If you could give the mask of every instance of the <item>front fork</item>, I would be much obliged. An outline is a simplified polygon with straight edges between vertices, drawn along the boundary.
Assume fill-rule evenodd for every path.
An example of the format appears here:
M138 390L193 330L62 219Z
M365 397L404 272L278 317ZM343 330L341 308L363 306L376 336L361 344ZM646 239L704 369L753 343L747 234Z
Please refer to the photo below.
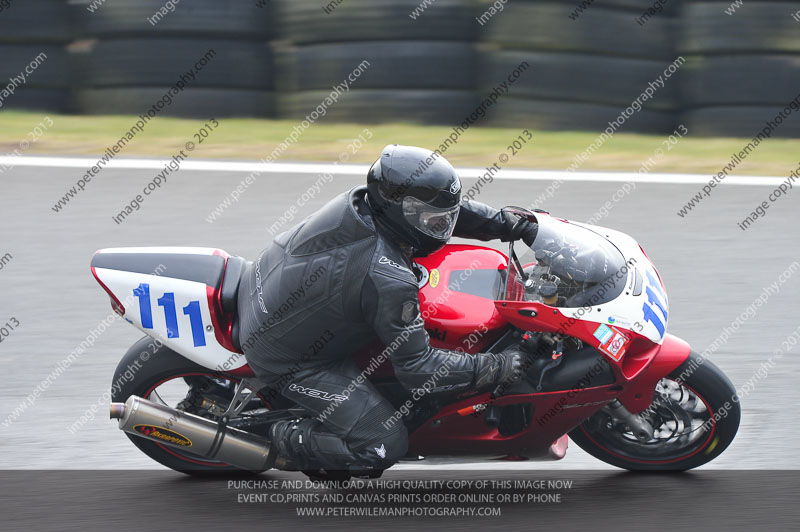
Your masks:
M649 408L654 399L656 386L661 379L667 377L687 360L691 352L691 346L683 340L670 334L666 334L662 343L651 348L656 351L652 356L652 361L630 384L625 391L620 394L618 399L630 413L638 414Z
M640 415L632 414L617 398L604 407L601 411L609 415L614 421L625 425L626 429L630 431L640 442L645 443L651 440L654 434L654 430L651 424Z

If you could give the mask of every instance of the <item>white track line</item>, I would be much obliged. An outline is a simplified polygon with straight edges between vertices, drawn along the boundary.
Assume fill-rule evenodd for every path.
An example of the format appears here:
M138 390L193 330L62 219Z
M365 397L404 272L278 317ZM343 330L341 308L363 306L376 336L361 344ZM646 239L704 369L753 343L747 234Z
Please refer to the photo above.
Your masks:
M640 174L629 172L572 172L541 170L524 170L504 169L494 175L494 179L510 179L540 181L611 182L631 182L647 184L690 184L705 185L711 179L711 175L689 174ZM181 163L182 170L275 174L302 174L365 175L370 165L315 163L272 163L196 160L186 160ZM17 166L55 168L77 168L88 169L97 164L97 158L13 156L0 156L0 166L11 167ZM101 168L118 169L139 169L160 170L171 160L150 159L118 158L107 163ZM719 185L754 186L778 186L787 179L782 177L728 176ZM459 168L459 176L466 178L477 178L485 174L488 170L481 168Z

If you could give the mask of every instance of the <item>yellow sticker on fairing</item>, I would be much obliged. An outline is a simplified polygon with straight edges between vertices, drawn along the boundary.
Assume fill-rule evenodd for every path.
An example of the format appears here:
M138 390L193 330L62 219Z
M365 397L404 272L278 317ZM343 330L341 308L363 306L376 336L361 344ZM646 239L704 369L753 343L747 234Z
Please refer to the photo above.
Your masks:
M437 269L433 269L432 271L431 269L429 281L430 286L435 288L438 284L440 280L440 275L438 270Z

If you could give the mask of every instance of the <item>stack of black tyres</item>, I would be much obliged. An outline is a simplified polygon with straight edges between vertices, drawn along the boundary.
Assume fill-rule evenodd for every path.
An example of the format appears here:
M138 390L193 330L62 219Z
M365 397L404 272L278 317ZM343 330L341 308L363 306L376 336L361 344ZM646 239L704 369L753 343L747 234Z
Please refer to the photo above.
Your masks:
M10 78L16 78L20 83L18 88L10 88L15 92L3 97L1 109L18 109L52 111L63 111L68 109L71 81L68 57L65 46L73 38L74 30L65 0L14 0L0 10L0 90L4 90L11 83ZM20 73L24 73L25 81L20 78Z
M679 48L687 58L683 79L682 95L685 107L682 118L692 133L709 136L753 137L791 101L800 95L800 23L792 14L800 18L800 1L777 1L747 0L730 16L724 11L730 8L730 1L690 1L686 3L682 18L682 33L679 40ZM793 110L791 115L775 129L773 136L800 137L800 112Z
M414 20L409 16L420 4L419 0L343 0L340 4L281 0L276 3L282 45L276 59L280 74L278 115L285 118L303 118L316 109L330 93L333 86L339 85L356 70L347 90L324 110L325 120L359 122L401 121L444 124L459 123L471 113L478 101L475 91L476 65L474 2L467 0L438 0Z
M480 86L483 95L488 94L492 88L508 81L508 75L523 61L529 66L489 114L490 124L501 126L521 126L549 130L582 130L599 131L605 129L677 58L672 39L680 0L671 0L662 11L649 17L640 24L636 21L652 3L633 0L611 0L593 3L580 12L575 12L580 0L516 0L506 4L503 11L484 21L480 37L483 44ZM678 108L679 68L651 98L616 131L628 132L665 133L673 131Z
M160 111L161 115L198 118L250 116L271 117L274 109L274 70L270 41L273 26L271 2L247 2L240 0L186 0L174 5L175 10L160 17L154 25L150 21L165 5L164 0L137 0L133 1L108 1L91 13L81 4L82 35L92 39L79 62L82 66L81 83L76 95L78 111L89 114L140 114L155 105L169 89L179 81L181 74L195 69L195 78L186 81L186 88L172 98L172 103Z

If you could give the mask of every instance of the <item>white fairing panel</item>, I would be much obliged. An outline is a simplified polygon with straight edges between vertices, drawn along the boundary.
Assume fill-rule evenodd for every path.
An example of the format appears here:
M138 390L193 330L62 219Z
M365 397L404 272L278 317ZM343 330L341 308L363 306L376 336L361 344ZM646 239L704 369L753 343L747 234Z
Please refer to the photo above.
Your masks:
M124 319L147 334L163 342L166 346L202 366L219 371L231 371L246 365L244 354L230 351L218 342L212 322L212 312L209 301L207 284L196 281L169 277L169 268L165 268L164 272L143 273L97 267L92 268L98 280L117 298L124 308ZM202 248L120 248L103 250L97 253L140 253L155 254L162 253L166 255L187 254L206 255L213 254L215 250Z
M602 317L603 322L638 333L658 344L662 343L667 329L669 306L667 295L656 269L644 253L636 240L624 233L597 226L574 222L569 222L593 231L607 239L620 250L625 259L627 268L627 284L622 294L614 300L590 309L564 308L560 309L565 315L585 320L591 311ZM637 271L641 284L637 287ZM600 313L595 309L600 307Z

